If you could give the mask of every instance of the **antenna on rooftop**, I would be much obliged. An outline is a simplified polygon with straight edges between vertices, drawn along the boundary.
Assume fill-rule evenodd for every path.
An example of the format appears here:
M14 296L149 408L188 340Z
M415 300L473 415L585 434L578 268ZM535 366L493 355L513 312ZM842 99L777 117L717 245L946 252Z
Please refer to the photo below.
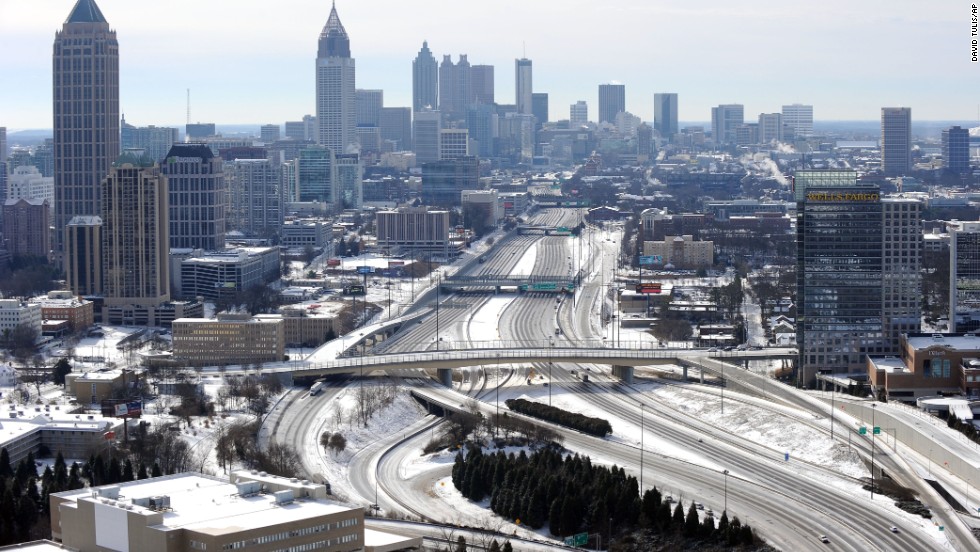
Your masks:
M191 125L191 108L190 91L189 87L186 92L187 93L186 108L186 123Z

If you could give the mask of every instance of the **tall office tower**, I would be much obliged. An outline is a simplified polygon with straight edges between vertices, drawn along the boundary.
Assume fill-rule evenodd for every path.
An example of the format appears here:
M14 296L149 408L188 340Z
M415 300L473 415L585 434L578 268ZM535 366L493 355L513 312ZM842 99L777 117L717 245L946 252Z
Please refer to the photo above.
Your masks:
M421 111L414 114L413 143L417 164L436 161L440 158L440 145L441 113L437 111Z
M782 105L782 112L784 124L794 129L794 135L798 137L806 138L813 135L813 105L796 104Z
M46 259L50 253L51 248L50 237L50 224L51 210L47 199L20 198L6 200L2 209L3 233L7 250L12 256L26 256Z
M362 165L358 154L342 154L335 156L335 163L336 185L339 202L337 209L361 209L363 205Z
M65 234L65 272L68 288L76 296L102 295L102 219L97 216L76 216L66 225Z
M382 151L408 151L412 149L412 138L411 109L407 107L386 107L381 109L380 124L381 139L388 145L382 147Z
M942 130L942 152L944 167L947 171L963 174L970 171L970 165L969 130L956 126Z
M783 127L784 125L782 113L778 113L766 114L764 113L759 115L758 124L758 132L759 136L758 142L762 144L768 144L774 141L779 142L783 141Z
M5 162L7 158L8 153L7 146L7 134L6 127L0 127L0 162Z
M588 107L586 101L577 101L576 103L570 105L570 127L574 129L588 124Z
M426 108L433 109L438 108L438 98L439 88L438 84L439 72L438 65L432 53L428 48L427 41L423 41L422 47L412 64L413 86L413 111L418 112Z
M281 135L279 125L275 124L269 124L260 126L260 141L266 144L270 144L279 140Z
M461 190L479 190L479 162L476 157L470 156L422 164L421 200L426 205L456 206L461 205Z
M498 117L498 155L510 157L514 163L531 163L534 154L535 134L534 115L527 115L514 112L508 112L502 117Z
M918 200L885 198L881 200L882 211L882 306L884 346L886 354L896 354L900 352L900 338L902 334L921 332L921 314L922 298L921 265L923 250L923 238L921 214L922 203Z
M169 248L194 248L212 251L223 249L226 231L227 191L222 159L213 155L211 149L202 144L175 144L166 155L166 160L160 166L161 173L166 177L169 190Z
M351 58L349 37L340 20L334 5L319 38L316 65L316 114L318 125L317 143L341 154L352 146L356 147L355 60Z
M955 221L949 224L950 242L950 255L949 316L951 332L968 332L980 329L980 221Z
M39 170L44 177L54 177L54 148L53 139L47 137L44 142L35 146L31 158L31 164Z
M532 114L536 119L538 128L545 123L549 121L549 97L548 93L532 93Z
M911 108L881 108L881 162L883 171L886 176L900 176L909 174L912 168L911 157Z
M301 150L297 162L296 173L299 202L319 202L328 204L330 208L336 207L340 196L337 184L336 156L333 151L328 148L320 146Z
M169 240L167 179L161 175L156 167L144 166L133 156L125 156L111 168L103 183L102 210L103 293L105 297L102 320L111 324L134 325L159 325L154 311L160 304L169 300Z
M272 238L279 234L283 222L284 198L280 179L279 166L266 159L236 159L225 164L224 168L229 190L228 229L240 232L249 237Z
M137 127L127 123L123 117L121 124L121 146L122 150L134 153L138 150L153 161L159 162L166 156L172 146L179 141L179 129L172 127L157 127L153 126L143 127Z
M818 371L825 370L836 372L864 371L864 355L898 355L898 334L918 329L921 297L918 278L922 246L918 204L908 201L881 201L877 184L858 182L854 171L798 171L795 177L795 197L797 204L797 336L801 382L809 385Z
M646 123L642 123L638 125L636 134L637 136L637 150L638 160L642 161L644 157L647 158L654 152L653 143L653 128Z
M56 35L53 47L53 105L55 201L55 256L59 263L63 261L65 226L76 215L100 215L102 182L120 153L119 133L119 51L115 32L110 27L94 0L78 0L61 30Z
M736 142L736 128L744 123L744 106L740 104L723 104L712 108L712 127L713 139L716 144L731 144Z
M440 132L440 159L450 159L469 156L469 135L467 129L457 129L442 129Z
M496 152L494 144L494 138L497 134L498 128L496 110L492 105L479 104L470 106L467 111L466 126L472 146L470 152L481 158L488 158L494 156Z
M532 79L532 61L527 58L515 59L515 89L517 112L523 114L533 114L533 109L532 96L533 92Z
M8 176L7 186L0 191L5 200L12 199L36 199L47 200L53 211L54 208L54 178L43 176L35 166L17 166Z
M618 113L626 111L625 100L625 85L619 84L600 84L598 88L598 123L606 122L611 124L615 124L615 118Z
M381 111L383 107L383 90L377 89L358 89L355 91L356 101L356 123L358 127L376 127L380 126L380 121Z
M678 115L678 93L654 93L654 129L659 133L662 138L669 139L675 134L679 132Z
M477 104L491 105L495 103L494 86L494 66L490 65L474 65L470 67L471 95L467 102L466 106Z
M465 117L465 108L472 103L472 80L471 67L465 54L459 57L459 62L454 64L449 55L445 55L439 69L439 109L447 120L459 120Z

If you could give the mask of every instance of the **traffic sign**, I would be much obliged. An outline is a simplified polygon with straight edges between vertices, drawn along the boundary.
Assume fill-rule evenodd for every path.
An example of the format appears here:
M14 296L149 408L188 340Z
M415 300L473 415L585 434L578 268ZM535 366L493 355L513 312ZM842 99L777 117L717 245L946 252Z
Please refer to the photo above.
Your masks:
M639 265L648 265L663 264L663 257L660 255L641 255L639 258Z
M583 546L587 544L588 540L588 533L580 533L565 538L563 543L567 546Z
M534 291L553 291L557 289L557 284L553 282L541 282L537 283L533 283L531 289Z
M867 433L867 427L863 426L859 428L859 434L862 435L866 435Z
M370 266L358 266L357 269L357 273L360 274L370 274L374 272L374 267Z
M570 232L570 228L564 226L560 226L556 228L558 232Z
M878 435L881 433L881 429L880 426L875 426L873 429L873 433L874 435Z

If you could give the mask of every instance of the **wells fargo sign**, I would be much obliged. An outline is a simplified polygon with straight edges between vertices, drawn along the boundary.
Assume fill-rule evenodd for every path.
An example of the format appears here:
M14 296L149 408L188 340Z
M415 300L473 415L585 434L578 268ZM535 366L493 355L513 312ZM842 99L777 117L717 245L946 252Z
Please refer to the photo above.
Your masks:
M842 192L810 192L806 194L806 201L839 202L864 202L879 201L880 197L879 193L864 193Z

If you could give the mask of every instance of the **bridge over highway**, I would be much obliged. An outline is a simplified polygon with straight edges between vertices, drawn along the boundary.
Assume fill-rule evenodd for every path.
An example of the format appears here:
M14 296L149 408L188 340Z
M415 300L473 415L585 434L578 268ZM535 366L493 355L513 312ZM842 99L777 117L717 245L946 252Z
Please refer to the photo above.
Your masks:
M580 271L574 275L536 276L489 275L471 276L454 276L442 279L440 283L441 287L444 291L451 291L464 289L471 290L491 288L497 290L505 287L516 288L526 291L560 292L567 290L572 290L579 284L584 274Z

